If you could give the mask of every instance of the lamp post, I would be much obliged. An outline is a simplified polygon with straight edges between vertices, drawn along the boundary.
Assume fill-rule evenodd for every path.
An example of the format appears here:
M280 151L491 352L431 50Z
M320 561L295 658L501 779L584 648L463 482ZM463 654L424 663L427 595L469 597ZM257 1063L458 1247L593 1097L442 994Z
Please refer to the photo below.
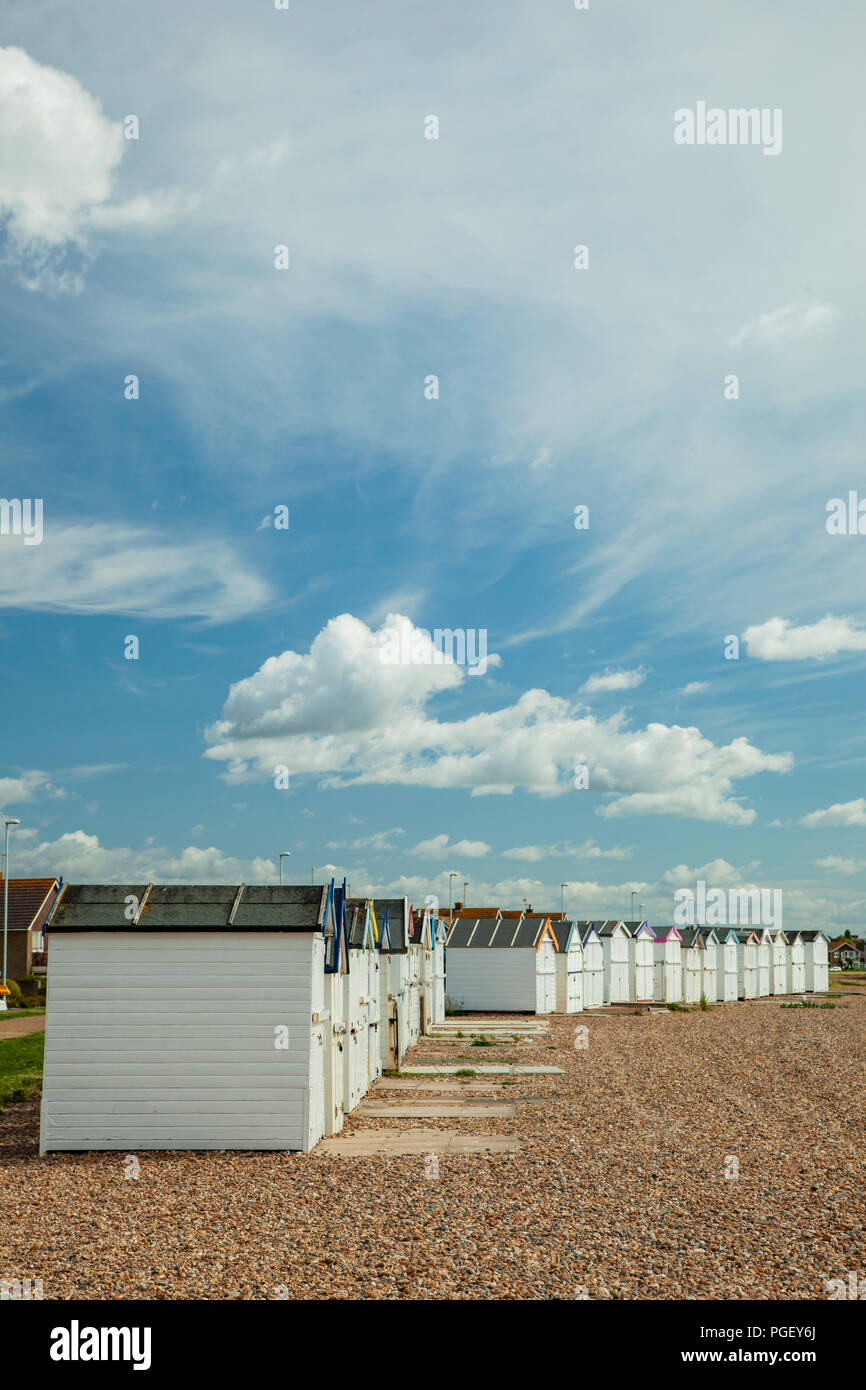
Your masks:
M467 903L468 897L468 881L464 881L463 886L464 890L463 899L463 905L465 909Z
M9 833L10 827L19 825L20 821L15 818L5 820L4 878L4 905L3 940L2 983L4 987L4 993L0 994L0 1010L7 1010L7 995L5 991L7 980L7 952L8 930L8 897L9 875Z
M635 920L634 913L635 915L635 897L637 896L636 892L632 889L631 896L631 912L632 920Z
M570 886L569 883L562 883L561 886L561 907L560 916L561 920L564 920L564 892L567 887Z
M453 884L452 882L455 877L459 877L459 872L453 871L449 873L449 922L451 922L453 915Z
M283 859L291 856L291 852L281 852L279 856L279 876L280 886L283 886Z

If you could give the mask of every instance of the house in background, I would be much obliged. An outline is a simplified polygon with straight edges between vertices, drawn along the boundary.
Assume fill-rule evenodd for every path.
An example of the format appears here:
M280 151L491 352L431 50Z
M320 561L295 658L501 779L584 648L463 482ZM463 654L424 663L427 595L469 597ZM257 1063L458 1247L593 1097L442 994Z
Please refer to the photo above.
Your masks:
M7 977L18 982L32 974L34 964L40 963L44 948L44 925L55 903L62 881L55 878L13 879L8 884L8 922ZM0 932L2 932L2 917L5 882L0 874Z
M830 940L828 948L828 960L830 969L866 969L866 940L849 936L839 936Z

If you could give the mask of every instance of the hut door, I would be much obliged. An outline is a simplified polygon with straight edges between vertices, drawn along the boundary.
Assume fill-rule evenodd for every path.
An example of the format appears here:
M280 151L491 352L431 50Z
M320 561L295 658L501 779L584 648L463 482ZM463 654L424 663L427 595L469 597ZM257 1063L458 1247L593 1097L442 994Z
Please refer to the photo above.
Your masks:
M399 1030L398 1007L395 1001L389 1009L388 1024L388 1063L390 1071L399 1069Z

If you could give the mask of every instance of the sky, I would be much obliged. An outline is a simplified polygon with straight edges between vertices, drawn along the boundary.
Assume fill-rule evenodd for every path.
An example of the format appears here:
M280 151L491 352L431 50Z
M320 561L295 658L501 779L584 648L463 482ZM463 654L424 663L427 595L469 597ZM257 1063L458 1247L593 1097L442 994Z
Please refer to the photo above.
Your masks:
M860 4L613 0L477 0L433 6L318 0L117 4L94 0L84 9L34 0L7 6L0 58L0 440L4 510L0 509L0 809L12 818L10 872L80 881L277 882L282 851L287 882L348 876L351 891L567 911L579 918L641 915L670 923L677 888L756 885L783 890L785 924L862 931L866 922L866 728L862 719L866 642L866 535L835 514L864 495L862 65L866 20ZM733 140L683 144L674 135L698 105L776 113L777 147ZM437 660L428 637L438 629L466 633L487 661Z

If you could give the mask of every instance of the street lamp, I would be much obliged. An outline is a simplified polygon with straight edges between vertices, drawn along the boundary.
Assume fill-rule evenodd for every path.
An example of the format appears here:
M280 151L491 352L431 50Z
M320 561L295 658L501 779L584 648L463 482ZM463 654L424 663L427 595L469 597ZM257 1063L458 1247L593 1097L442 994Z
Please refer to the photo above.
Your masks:
M467 903L468 897L468 881L464 881L463 886L464 890L463 899L463 905L465 909Z
M564 920L564 890L571 884L567 883L563 883L561 886L561 909L560 914L561 920Z
M451 871L449 874L449 923L452 919L453 915L453 886L452 881L455 877L459 877L459 871Z
M283 866L282 862L284 858L291 856L291 852L281 852L279 856L279 874L280 886L283 886Z
M633 890L631 893L631 912L632 920L635 920L634 913L635 915L635 897L637 896L636 891Z
M8 896L9 874L9 833L10 827L20 825L20 820L13 818L5 820L4 880L4 908L3 941L2 982L5 991L0 995L0 1010L7 1010L7 994L5 990L7 982L7 952L8 930Z

